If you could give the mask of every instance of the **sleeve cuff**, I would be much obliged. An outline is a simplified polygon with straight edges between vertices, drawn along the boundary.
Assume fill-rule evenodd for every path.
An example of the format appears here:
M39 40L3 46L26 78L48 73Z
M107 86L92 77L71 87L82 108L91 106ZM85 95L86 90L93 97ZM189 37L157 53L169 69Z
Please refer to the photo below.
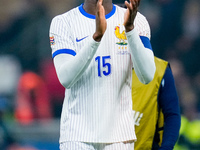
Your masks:
M91 39L89 39L91 42L92 46L96 47L97 45L97 48L100 44L100 42L95 41L92 36L88 37Z
M134 29L128 32L126 32L126 36L129 37L131 37L129 36L136 34L134 35L138 35L138 32L136 28L134 28Z

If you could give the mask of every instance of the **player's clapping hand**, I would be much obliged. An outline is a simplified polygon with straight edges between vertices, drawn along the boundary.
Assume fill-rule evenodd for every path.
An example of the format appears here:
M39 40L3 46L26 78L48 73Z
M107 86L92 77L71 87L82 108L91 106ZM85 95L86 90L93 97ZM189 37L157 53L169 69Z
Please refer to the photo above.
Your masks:
M134 27L133 23L135 19L138 9L140 2L140 0L130 0L130 2L129 4L126 0L125 2L125 6L126 4L127 9L124 16L124 24L126 32L127 32L131 31Z
M105 10L102 4L103 2L103 0L99 0L97 1L96 16L96 31L93 36L94 40L99 42L103 36L106 30L107 26L107 24L105 16Z

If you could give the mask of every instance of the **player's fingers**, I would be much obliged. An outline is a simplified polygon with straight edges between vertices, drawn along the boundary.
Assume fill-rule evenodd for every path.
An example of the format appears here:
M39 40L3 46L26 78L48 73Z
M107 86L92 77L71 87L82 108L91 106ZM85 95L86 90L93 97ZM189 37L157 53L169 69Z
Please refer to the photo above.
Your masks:
M130 2L128 3L132 6L136 5L135 4L135 0L129 0Z
M101 6L103 2L103 0L98 0L98 2Z
M134 10L138 8L140 1L141 0L130 0L130 3L132 7Z
M131 3L130 5L127 1L126 1L125 0L125 4L127 8L128 9L130 10L128 11L132 11Z
M105 16L105 11L103 6L102 3L103 0L99 0L101 1L98 1L97 6L97 14L99 18L103 19Z
M103 7L102 2L103 4L103 0L98 0L97 5L97 11L101 9Z
M141 0L135 0L135 6L138 7L139 7L140 1Z
M125 4L128 9L128 7L129 3L126 1L125 0Z

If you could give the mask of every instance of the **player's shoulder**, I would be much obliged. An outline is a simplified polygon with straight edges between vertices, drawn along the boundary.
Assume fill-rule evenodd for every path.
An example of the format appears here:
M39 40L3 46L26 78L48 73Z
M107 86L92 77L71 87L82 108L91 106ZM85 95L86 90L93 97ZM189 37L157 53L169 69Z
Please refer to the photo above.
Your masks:
M117 11L115 12L123 13L127 10L122 6L115 4L114 5Z
M135 19L139 21L140 22L148 22L146 18L143 14L138 11ZM120 14L125 13L126 9L125 7L118 5L114 4L116 8L117 11L116 12Z
M137 20L144 22L148 22L147 21L146 17L142 14L143 13L137 12L136 19Z

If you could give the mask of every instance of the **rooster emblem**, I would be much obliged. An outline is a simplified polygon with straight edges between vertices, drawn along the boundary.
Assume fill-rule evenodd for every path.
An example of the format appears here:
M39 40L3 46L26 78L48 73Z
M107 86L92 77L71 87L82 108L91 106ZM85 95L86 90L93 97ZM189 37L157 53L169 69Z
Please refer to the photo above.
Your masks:
M125 34L125 32L124 30L121 34L120 32L120 28L121 27L117 26L115 28L115 35L120 41L115 44L122 45L126 45L128 44L124 41L127 40L127 38Z

